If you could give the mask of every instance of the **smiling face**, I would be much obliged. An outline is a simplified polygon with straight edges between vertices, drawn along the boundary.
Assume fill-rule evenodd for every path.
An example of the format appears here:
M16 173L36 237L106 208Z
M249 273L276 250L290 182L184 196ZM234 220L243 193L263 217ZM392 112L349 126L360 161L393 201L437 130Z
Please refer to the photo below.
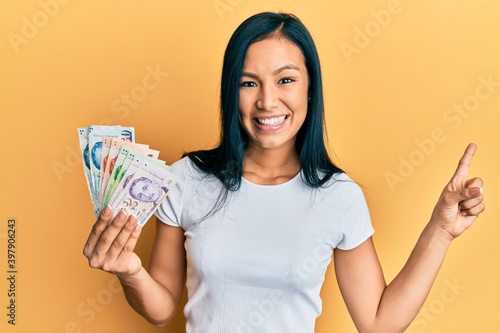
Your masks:
M283 38L272 37L253 44L249 46L245 59L240 83L239 100L240 122L249 137L248 149L260 148L265 149L288 147L294 150L296 136L306 117L308 102L308 75L303 55L300 49L293 43Z

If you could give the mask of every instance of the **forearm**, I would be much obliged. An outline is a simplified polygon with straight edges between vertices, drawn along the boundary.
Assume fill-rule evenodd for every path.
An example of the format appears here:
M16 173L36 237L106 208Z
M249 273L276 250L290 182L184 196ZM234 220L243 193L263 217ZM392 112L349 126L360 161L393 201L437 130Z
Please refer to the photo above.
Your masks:
M401 271L391 283L386 288L382 296L376 316L377 327L384 328L381 330L375 330L384 332L397 331L404 331L411 323L418 313L425 301L429 293L441 266L448 248L451 243L452 237L446 234L446 231L437 228L435 223L430 222L425 228L419 238L407 262Z
M154 325L159 327L163 326L172 318L176 311L177 303L171 292L164 286L152 278L143 266L139 272L129 277L118 277L122 286L127 300L133 309Z

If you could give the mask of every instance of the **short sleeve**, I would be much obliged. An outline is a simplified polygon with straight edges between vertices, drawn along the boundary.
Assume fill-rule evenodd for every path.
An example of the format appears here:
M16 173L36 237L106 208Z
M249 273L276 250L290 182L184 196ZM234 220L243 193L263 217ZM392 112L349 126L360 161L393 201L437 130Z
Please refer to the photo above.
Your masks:
M366 201L362 191L356 183L352 181L345 181L342 187L342 204L341 231L341 239L336 248L343 250L349 250L356 247L373 235L374 230Z
M169 189L168 195L155 212L154 214L159 220L168 225L178 227L182 227L181 223L182 219L181 219L187 183L188 167L187 162L187 158L184 158L172 164L170 171L175 177L175 183L173 187Z

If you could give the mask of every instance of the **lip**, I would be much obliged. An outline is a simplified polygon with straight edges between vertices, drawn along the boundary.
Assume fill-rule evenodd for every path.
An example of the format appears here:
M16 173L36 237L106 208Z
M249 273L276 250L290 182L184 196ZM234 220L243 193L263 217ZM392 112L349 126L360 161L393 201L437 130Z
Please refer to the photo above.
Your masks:
M289 118L289 115L286 115L282 114L282 115L267 116L261 117L256 117L252 119L254 126L261 131L266 132L274 131L278 131L279 130L285 126ZM272 119L281 117L285 115L285 120L282 123L274 125L266 125L259 123L257 119Z

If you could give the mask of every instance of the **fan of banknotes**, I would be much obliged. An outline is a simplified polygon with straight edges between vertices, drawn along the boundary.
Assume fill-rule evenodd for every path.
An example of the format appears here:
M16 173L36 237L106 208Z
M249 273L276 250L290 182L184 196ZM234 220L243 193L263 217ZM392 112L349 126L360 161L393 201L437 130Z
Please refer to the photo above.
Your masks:
M105 206L109 205L114 211L115 217L121 209L125 209L127 213L137 217L139 225L144 225L165 198L174 182L173 176L169 171L169 167L165 162L158 159L159 151L150 149L148 145L135 143L135 132L133 127L111 126L91 126L84 128L78 128L78 132L84 171L96 218Z

